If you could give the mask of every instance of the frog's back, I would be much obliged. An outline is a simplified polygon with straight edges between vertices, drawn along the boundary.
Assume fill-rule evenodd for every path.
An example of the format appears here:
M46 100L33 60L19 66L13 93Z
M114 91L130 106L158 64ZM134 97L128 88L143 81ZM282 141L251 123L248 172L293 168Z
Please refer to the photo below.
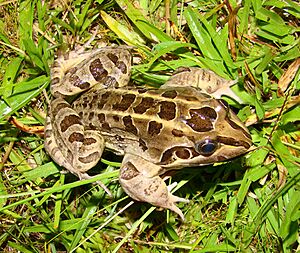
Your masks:
M236 124L237 118L231 119L231 114L229 109L219 100L214 99L195 88L179 88L149 89L130 87L124 87L122 88L117 88L94 90L85 93L76 100L73 104L74 109L77 111L87 129L94 129L99 130L106 140L106 146L121 154L128 153L136 153L156 163L167 164L172 163L172 156L175 151L183 160L187 160L186 164L182 162L184 166L192 165L190 160L191 156L199 156L194 146L200 141L208 138L215 140L224 134L219 131L228 131L223 137L223 142L229 142L242 132L248 138L249 134L242 124ZM200 162L205 164L213 162L215 158L204 157ZM241 142L233 145L242 145L246 149L250 144ZM228 159L226 156L218 159L223 160ZM232 134L228 137L229 132ZM196 164L199 164L198 159Z

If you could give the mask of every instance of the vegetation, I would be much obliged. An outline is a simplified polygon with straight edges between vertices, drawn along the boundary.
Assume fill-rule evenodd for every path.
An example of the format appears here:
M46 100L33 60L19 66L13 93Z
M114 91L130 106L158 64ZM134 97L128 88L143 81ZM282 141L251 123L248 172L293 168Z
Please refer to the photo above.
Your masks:
M0 2L0 155L0 246L1 252L218 252L296 252L300 251L299 240L300 196L299 192L300 108L299 104L300 72L299 24L300 6L298 1L286 0L247 0L241 1L189 0L148 0L132 1L128 0L64 1L13 0ZM165 82L172 71L181 66L197 66L212 70L225 78L239 80L232 90L245 102L241 105L229 98L225 98L249 128L254 142L254 150L231 162L198 168L182 170L171 178L179 183L175 194L190 199L189 203L178 204L187 219L183 222L172 212L156 210L146 203L133 203L123 192L117 180L120 159L108 153L92 171L96 176L92 180L80 181L69 173L59 173L63 170L52 162L44 151L42 131L48 104L50 67L55 55L63 53L87 42L95 34L95 39L91 43L91 47L107 44L127 45L134 46L137 60L132 71L132 81L137 84L145 84L157 87ZM113 194L112 199L98 186L91 183L101 179Z

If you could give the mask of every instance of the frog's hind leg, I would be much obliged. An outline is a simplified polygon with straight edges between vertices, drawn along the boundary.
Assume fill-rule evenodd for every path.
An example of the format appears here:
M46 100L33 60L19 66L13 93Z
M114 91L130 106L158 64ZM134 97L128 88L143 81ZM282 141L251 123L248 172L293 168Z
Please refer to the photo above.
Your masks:
M127 194L135 200L140 201L147 202L155 206L169 209L175 212L184 220L184 216L181 210L176 206L175 202L188 202L188 200L178 197L174 195L170 192L172 188L176 185L176 183L169 186L167 186L163 179L158 176L161 170L161 167L136 156L127 154L124 158L121 166L119 180L122 187Z
M101 157L104 147L104 139L97 131L89 130L85 130L78 115L65 100L58 98L51 102L49 113L46 119L45 132L45 149L57 164L65 168L69 171L77 176L81 179L87 179L92 178L85 172L97 164ZM107 193L111 194L107 188L102 182L97 182Z
M129 82L132 57L128 48L119 46L121 47L106 47L84 52L72 51L67 54L56 59L51 69L51 92L54 97L61 97L75 95L87 90L93 87L97 89L112 87L126 86Z
M165 84L161 86L161 88L180 87L193 87L203 92L213 96L216 98L221 98L222 95L226 95L231 97L241 104L242 100L230 89L231 86L237 83L237 80L228 80L221 77L212 71L207 69L203 69L198 67L181 67L176 70L170 78Z

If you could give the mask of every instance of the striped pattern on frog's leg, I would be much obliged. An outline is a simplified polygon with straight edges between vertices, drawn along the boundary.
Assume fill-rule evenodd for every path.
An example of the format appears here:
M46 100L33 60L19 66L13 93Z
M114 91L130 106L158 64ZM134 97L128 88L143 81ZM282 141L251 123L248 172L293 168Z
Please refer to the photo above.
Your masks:
M92 178L85 172L97 164L101 157L104 147L104 139L97 131L91 130L85 130L78 115L65 100L58 98L51 102L49 113L46 120L45 131L45 149L57 164L65 168L72 173L76 175L81 179L87 179ZM101 182L97 182L106 192L110 194L109 190Z
M75 50L66 55L59 57L54 63L51 69L51 92L54 97L63 97L78 94L91 88L92 87L98 89L110 87L118 87L125 86L128 84L130 77L130 71L132 58L129 49L125 47L106 47L86 52L77 53Z
M211 70L203 69L196 67L181 67L176 70L170 78L165 84L161 86L161 88L174 87L195 87L208 94L216 98L220 98L222 95L226 95L236 100L237 102L242 103L241 99L229 88L238 81L236 80L227 80L221 77L212 71Z
M175 212L179 215L182 220L184 220L184 216L181 210L176 206L175 202L190 202L183 198L178 197L174 195L170 192L174 187L177 183L167 186L163 179L159 175L164 171L161 167L142 158L131 154L126 154L123 160L120 170L119 180L122 187L127 194L132 198L138 201L146 202L158 207L169 209Z

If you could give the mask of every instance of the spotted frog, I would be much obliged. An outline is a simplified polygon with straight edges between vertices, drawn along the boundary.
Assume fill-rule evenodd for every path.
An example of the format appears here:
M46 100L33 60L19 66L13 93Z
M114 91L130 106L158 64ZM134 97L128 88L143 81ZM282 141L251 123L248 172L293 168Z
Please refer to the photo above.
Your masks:
M155 89L143 87L136 87L128 85L130 77L132 59L129 48L121 47L106 47L86 52L79 53L73 52L67 57L58 58L52 67L51 80L51 92L54 98L51 102L45 126L45 148L55 162L76 175L81 179L89 178L87 171L97 164L105 148L119 155L124 156L120 170L119 181L125 192L133 199L150 203L155 206L169 209L175 212L183 219L183 212L176 206L175 202L185 202L185 199L177 197L170 192L176 184L166 185L163 176L167 171L222 162L245 153L251 145L251 137L246 127L222 100L210 96L218 94L219 90L228 89L232 83L207 70L193 67L179 69L160 89ZM71 99L76 93L78 98Z

